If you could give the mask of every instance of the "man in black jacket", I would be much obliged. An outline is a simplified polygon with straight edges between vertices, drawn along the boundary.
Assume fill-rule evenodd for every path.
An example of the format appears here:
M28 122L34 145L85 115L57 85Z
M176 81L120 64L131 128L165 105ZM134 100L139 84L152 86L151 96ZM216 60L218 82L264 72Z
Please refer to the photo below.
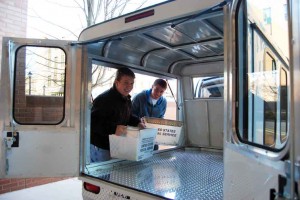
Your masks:
M110 159L109 146L109 135L114 134L119 135L126 134L126 125L135 126L139 126L144 128L145 126L138 117L133 116L131 113L131 109L132 105L131 101L131 97L129 94L133 88L135 74L128 68L123 67L117 70L116 76L113 87L99 95L93 102L93 105L91 111L91 161L94 162L98 161L102 161Z

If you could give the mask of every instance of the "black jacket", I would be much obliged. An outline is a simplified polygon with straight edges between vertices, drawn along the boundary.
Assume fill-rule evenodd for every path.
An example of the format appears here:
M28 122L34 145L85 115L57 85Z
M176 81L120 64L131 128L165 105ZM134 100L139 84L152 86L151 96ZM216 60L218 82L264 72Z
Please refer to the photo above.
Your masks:
M116 127L118 125L126 125L137 126L140 121L139 119L131 114L131 109L132 105L131 101L130 96L124 97L117 91L115 87L112 88L99 95L93 102L93 105L91 111L91 144L92 144L100 148L109 150L109 135L115 133Z

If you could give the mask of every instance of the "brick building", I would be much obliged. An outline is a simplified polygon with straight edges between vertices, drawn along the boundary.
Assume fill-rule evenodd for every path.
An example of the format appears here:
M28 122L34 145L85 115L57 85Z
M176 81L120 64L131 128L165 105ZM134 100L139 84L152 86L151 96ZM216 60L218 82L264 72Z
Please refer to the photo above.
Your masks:
M0 49L0 60L1 62L2 42L2 36L21 37L26 37L27 14L28 0L1 0L0 3L0 44L1 42ZM18 178L12 179L0 179L0 194L26 188L35 186L52 182L64 179L62 178L53 178L29 178L23 179L25 178L16 179Z

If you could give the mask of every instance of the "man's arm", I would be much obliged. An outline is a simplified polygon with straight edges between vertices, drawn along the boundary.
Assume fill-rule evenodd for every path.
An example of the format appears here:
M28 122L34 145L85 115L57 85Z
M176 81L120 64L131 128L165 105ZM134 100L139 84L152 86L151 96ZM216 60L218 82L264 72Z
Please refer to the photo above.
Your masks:
M141 107L140 102L140 93L138 94L133 98L132 103L132 107L131 111L132 115L136 116L137 117L141 117L139 112L140 110L140 105Z
M161 113L160 116L161 114L160 118L164 118L164 117L166 110L167 106L167 102L165 98L164 97L163 101Z

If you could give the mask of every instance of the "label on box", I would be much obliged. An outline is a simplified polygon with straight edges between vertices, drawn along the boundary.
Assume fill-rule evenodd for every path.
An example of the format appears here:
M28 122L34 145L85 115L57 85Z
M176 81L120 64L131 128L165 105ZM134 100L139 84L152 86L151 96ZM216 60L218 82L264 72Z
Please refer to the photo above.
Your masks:
M109 135L110 147L110 151L111 157L129 160L138 161L152 156L153 155L153 151L155 139L157 134L157 129L145 128L147 129L140 130L140 134L138 134L138 137L127 136L129 137L123 136Z
M178 144L181 133L182 127L182 122L174 120L170 120L157 118L145 118L147 128L157 128L158 132L156 138L156 143L159 144L177 145Z

